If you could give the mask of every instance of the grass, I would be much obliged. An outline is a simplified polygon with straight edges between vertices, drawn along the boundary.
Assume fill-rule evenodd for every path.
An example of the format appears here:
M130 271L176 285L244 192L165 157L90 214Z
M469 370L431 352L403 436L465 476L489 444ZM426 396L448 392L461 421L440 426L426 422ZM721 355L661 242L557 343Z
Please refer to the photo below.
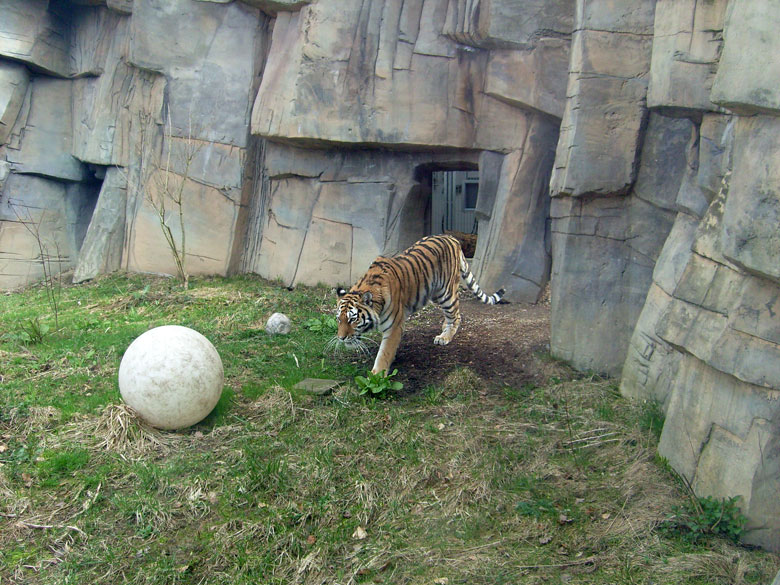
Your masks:
M302 325L330 313L336 302L326 287L291 290L252 277L194 280L186 292L167 280L136 275L104 277L90 284L63 288L56 329L42 287L0 295L0 584L132 583L145 584L388 583L767 584L780 568L778 556L712 537L694 543L662 527L663 520L689 499L685 489L655 456L660 417L658 410L624 401L609 380L562 375L541 386L493 387L469 369L454 370L446 379L383 401L360 396L353 380L370 366L370 359L323 353L332 330ZM222 356L226 377L224 397L204 422L180 432L161 432L140 424L121 402L115 381L123 349L144 330L164 323L191 326L210 338ZM306 376L345 381L331 396L319 397L293 389ZM287 313L294 325L290 335L271 337L264 332L265 320L275 311ZM37 343L25 333L24 324L35 320L50 327Z

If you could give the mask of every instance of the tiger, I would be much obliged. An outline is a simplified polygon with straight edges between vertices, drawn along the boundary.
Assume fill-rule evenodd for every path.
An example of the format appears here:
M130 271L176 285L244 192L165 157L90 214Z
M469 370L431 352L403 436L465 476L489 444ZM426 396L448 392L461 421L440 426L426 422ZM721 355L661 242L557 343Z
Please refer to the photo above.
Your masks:
M503 288L491 295L484 293L471 272L458 240L450 235L434 235L423 238L401 253L392 257L379 256L355 285L348 291L342 287L337 288L338 301L337 308L338 321L337 342L350 347L362 347L360 336L375 328L382 332L382 339L371 372L375 374L388 371L396 356L405 319L423 307L429 300L438 305L444 315L442 330L434 339L435 345L446 345L451 342L461 324L458 293L458 286L462 277L471 292L485 304L495 305L501 301L505 293Z

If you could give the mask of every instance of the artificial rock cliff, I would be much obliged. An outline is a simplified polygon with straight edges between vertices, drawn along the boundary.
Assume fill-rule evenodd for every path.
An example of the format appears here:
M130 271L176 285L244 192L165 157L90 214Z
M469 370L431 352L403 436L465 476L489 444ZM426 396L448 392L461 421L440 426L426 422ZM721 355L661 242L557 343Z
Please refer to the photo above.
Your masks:
M780 544L780 173L773 163L780 151L780 0L199 0L4 0L0 5L0 288L14 288L41 278L44 263L81 281L116 270L175 273L153 203L182 188L189 274L256 273L286 283L350 283L377 254L397 251L428 232L432 172L442 170L479 170L477 213L479 233L473 268L486 290L506 285L511 300L536 301L549 280L552 298L552 352L578 367L620 376L624 395L661 402L667 414L659 450L701 495L738 496L749 522L744 540L777 550Z

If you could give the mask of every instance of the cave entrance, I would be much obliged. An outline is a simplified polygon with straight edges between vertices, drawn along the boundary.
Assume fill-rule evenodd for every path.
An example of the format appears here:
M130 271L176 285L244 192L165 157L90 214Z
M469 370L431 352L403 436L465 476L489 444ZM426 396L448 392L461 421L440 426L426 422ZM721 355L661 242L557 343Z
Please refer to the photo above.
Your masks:
M88 169L87 178L83 183L79 184L80 197L79 198L79 205L75 215L75 231L77 250L81 249L94 214L106 174L108 166L93 164L87 164L86 167Z
M472 259L476 246L478 227L476 211L479 188L479 172L477 164L466 162L454 163L422 165L415 170L415 186L407 199L401 218L399 248L403 249L424 236L445 233L453 235L460 240L465 255Z

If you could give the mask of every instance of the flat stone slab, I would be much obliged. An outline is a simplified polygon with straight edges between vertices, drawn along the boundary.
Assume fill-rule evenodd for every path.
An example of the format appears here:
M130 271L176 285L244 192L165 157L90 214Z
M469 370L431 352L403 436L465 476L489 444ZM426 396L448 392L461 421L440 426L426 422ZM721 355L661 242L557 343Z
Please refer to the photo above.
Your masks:
M312 394L323 396L328 394L341 383L339 381L327 379L307 378L293 386L297 389L303 390Z

